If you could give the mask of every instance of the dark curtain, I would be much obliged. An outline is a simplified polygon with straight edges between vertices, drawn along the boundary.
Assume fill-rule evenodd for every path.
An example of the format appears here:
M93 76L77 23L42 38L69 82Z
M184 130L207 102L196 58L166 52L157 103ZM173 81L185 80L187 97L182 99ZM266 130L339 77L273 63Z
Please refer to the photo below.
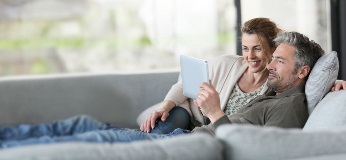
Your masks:
M338 79L346 80L346 0L331 0L331 24L332 46L332 50L337 52L338 53L339 65L339 72Z
M241 41L239 39L241 36L241 28L242 24L241 15L241 1L239 0L234 0L236 8L236 22L237 26L236 31L236 43L237 43L236 47L237 55L242 55L242 50Z

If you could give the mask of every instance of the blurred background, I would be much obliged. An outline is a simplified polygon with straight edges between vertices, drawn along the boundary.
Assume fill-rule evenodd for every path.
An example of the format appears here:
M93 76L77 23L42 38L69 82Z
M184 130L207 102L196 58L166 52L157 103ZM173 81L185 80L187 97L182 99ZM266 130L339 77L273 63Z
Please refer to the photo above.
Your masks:
M301 32L320 44L327 52L331 51L330 0L203 0L0 0L0 76L40 74L50 74L92 72L145 72L149 71L179 69L179 54L186 54L207 59L224 54L241 54L237 49L237 43L239 39L237 32L243 22L255 17L267 17L273 19L283 30Z

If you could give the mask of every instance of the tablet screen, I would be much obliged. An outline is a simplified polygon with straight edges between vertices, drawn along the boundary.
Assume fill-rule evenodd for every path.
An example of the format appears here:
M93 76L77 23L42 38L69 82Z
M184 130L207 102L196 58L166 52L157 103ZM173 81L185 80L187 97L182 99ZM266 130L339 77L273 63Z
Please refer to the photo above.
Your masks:
M205 82L209 83L208 68L208 62L205 60L185 55L180 55L180 60L181 74L183 89L183 94L188 97L193 99L197 99L198 93L201 89L200 86L203 82Z

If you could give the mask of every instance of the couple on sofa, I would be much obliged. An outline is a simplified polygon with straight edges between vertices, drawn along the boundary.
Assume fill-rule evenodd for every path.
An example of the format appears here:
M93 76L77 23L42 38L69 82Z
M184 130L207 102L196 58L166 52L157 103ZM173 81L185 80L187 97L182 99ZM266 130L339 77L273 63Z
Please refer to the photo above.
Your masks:
M241 123L268 126L275 126L289 128L302 128L309 116L304 91L306 80L315 63L324 53L320 46L303 35L296 32L282 32L275 23L266 18L256 18L246 22L242 28L242 37L243 57L233 56L223 56L215 59L210 65L211 85L203 83L197 99L190 99L182 95L180 82L174 85L167 95L161 107L151 114L147 120L141 124L140 130L136 130L116 127L111 124L101 123L88 116L79 116L55 122L51 124L23 125L8 127L0 127L0 147L5 148L24 145L44 143L75 141L98 142L125 142L137 140L163 138L193 132L205 132L213 135L216 128L222 124L233 123ZM345 82L335 84L336 90L344 88Z

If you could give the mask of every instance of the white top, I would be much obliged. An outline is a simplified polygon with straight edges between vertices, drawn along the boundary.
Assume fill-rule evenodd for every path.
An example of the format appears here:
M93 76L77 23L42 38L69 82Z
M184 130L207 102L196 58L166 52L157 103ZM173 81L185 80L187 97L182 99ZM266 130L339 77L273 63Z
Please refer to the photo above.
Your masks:
M228 101L224 110L225 114L230 115L231 115L238 112L238 110L247 104L252 100L259 95L266 84L265 82L264 84L254 91L249 93L245 93L239 88L238 84L236 84L231 93Z

